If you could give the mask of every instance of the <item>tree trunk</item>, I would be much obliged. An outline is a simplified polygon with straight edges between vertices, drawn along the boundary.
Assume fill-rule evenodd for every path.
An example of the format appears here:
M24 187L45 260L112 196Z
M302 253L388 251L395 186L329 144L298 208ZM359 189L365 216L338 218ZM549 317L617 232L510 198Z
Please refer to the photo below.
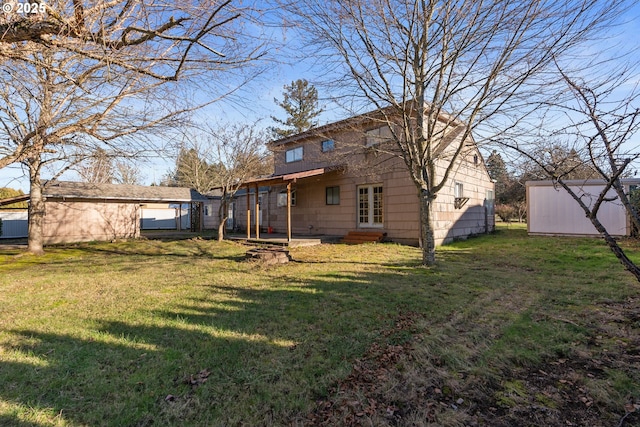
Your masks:
M218 229L218 242L220 242L224 240L224 235L225 225L228 218L226 215L220 222Z
M614 238L607 233L603 237L610 249L619 260L626 269L640 282L640 268L634 264L634 262L630 260Z
M640 268L631 260L627 256L614 237L609 234L607 230L594 213L589 218L594 226L601 235L610 249L626 269L640 282Z
M43 246L43 230L45 210L45 200L43 196L42 187L40 181L40 165L39 160L33 160L29 163L30 179L30 200L28 216L28 251L34 254L40 255L44 253Z
M223 190L223 195L221 201L218 214L220 221L218 229L218 243L224 240L225 225L228 218L227 198L226 196L227 192Z
M429 194L428 190L421 189L419 194L420 204L420 228L421 232L422 258L422 264L425 266L431 266L435 265L435 243L434 226L433 222L434 218L433 213L433 201L435 197Z

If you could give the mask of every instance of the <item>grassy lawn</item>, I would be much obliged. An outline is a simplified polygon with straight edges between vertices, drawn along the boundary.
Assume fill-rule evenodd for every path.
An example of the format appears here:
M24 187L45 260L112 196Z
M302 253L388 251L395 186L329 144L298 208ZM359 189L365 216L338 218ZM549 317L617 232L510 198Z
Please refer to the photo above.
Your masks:
M640 287L598 239L527 237L524 228L511 224L496 233L440 248L438 265L430 270L419 266L420 250L395 244L325 245L291 250L295 263L266 268L243 260L246 246L198 239L170 242L148 240L52 247L40 258L13 251L0 252L0 426L152 426L370 425L505 426L562 425L591 426L640 425ZM624 242L632 257L640 263L639 243Z

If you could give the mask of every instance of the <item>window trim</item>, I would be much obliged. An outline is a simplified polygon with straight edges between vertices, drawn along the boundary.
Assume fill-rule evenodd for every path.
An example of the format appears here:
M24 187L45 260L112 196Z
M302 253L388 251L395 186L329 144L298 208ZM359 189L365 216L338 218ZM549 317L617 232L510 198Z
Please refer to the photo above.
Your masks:
M454 181L454 205L455 209L460 209L468 202L469 198L464 196L464 183L459 181Z
M369 148L377 146L387 141L391 140L391 130L388 125L383 125L378 127L370 129L365 131L365 147Z
M291 163L299 161L302 161L304 156L304 148L303 146L299 146L285 151L285 163ZM289 157L290 153L291 155L291 160ZM297 154L299 151L299 157Z
M324 152L329 152L335 150L335 141L332 139L328 139L321 141L321 151ZM327 143L327 146L325 146L325 143Z
M454 181L454 197L457 198L463 198L464 196L464 183L459 181Z
M340 186L328 186L326 187L325 188L325 204L329 206L338 205L340 205ZM330 191L331 193L331 198L330 195Z
M287 198L287 190L283 190L277 193L276 204L277 207L285 207L287 206L286 202ZM294 207L296 206L296 190L292 188L291 193L291 206Z
M357 228L384 228L384 219L385 221L384 209L385 205L384 200L384 185L380 183L378 184L366 184L357 186L356 197L357 197L356 204L357 208L356 212L357 216ZM366 215L367 219L367 222L361 222L362 218L363 218L361 206L361 189L367 189L367 201L366 199L367 211ZM376 193L380 195L380 199L376 200ZM380 221L376 221L376 217L380 217ZM379 188L379 192L375 190ZM376 202L378 205L376 208ZM380 212L376 212L377 209Z

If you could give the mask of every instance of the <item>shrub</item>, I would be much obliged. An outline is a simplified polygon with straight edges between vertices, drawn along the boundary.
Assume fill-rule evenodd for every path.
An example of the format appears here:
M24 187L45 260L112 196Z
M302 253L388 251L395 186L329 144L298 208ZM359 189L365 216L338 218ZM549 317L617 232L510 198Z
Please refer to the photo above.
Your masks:
M512 218L517 217L517 212L515 208L511 205L501 204L497 204L495 207L495 211L498 216L502 221L507 222L511 221Z

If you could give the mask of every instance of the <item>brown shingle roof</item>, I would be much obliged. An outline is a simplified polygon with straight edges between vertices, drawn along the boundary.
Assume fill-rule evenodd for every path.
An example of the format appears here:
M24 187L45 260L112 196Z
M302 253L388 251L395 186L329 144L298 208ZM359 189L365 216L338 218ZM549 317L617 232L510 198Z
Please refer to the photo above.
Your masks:
M204 201L208 200L207 198L195 190L183 187L143 186L136 185L102 184L86 183L63 181L51 181L45 183L44 196L51 198L90 199L117 200L153 203L151 202L165 202L174 203L181 202Z

